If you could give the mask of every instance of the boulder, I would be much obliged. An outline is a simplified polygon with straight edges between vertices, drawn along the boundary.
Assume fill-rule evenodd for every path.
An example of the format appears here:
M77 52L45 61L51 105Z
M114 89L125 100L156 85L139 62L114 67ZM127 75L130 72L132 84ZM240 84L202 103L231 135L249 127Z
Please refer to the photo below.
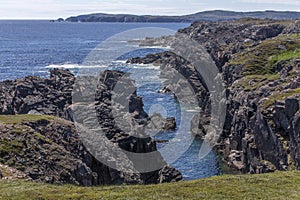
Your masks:
M165 166L164 168L159 171L159 177L158 181L159 183L174 182L182 180L183 177L182 176L179 171L175 170L174 168L169 166Z
M176 128L176 122L174 117L169 117L167 118L166 118L163 128L163 130L170 131L174 131Z

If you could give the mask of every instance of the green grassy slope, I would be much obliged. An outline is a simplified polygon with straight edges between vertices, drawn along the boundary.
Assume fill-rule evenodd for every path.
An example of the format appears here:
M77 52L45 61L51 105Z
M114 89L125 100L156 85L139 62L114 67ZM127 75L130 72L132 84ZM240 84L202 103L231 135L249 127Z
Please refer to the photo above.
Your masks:
M12 181L4 180L0 181L0 199L20 199L24 200L29 199L112 199L197 199L300 199L300 171L290 171L288 172L277 172L268 174L256 175L226 175L193 181L184 181L176 183L172 183L157 185L150 185L116 186L82 187L67 185L57 186L59 185L51 185L20 181Z

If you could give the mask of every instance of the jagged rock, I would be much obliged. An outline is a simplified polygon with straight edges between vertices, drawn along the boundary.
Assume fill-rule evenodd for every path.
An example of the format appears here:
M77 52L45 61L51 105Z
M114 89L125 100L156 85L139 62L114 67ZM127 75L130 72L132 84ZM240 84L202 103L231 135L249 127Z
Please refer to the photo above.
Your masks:
M282 128L286 131L288 131L289 125L289 119L286 114L285 110L285 106L284 102L276 102L275 106L274 121L277 126L277 127Z
M274 25L261 26L254 34L255 36L251 38L255 40L265 40L263 39L274 37L278 35L283 31L285 27L283 25L277 24L272 24Z
M182 176L178 171L173 168L169 166L165 166L164 168L159 171L159 177L158 182L160 183L173 182L182 180Z
M300 169L300 112L299 112L295 114L295 115L292 119L291 127L290 132L290 137L289 148L291 152L291 154L295 162L296 167L299 171Z
M72 103L72 85L74 82L74 76L68 70L56 69L51 69L50 72L50 78L44 79L39 77L29 76L25 78L12 81L5 81L0 83L0 95L2 100L0 103L0 114L16 114L39 113L43 114L59 116L68 119L68 114L66 111L67 107Z
M283 148L282 144L273 132L270 126L266 120L261 113L257 113L256 120L254 128L254 139L258 149L261 153L261 160L266 160L271 162L278 169L283 170L287 169L287 155Z
M149 118L148 122L147 123L147 128L151 131L149 132L153 132L153 134L155 134L162 131L174 131L176 128L176 122L174 117L172 117L164 118L161 114L157 113L153 113Z
M81 163L83 164L78 165L75 171L75 176L78 182L82 185L86 186L90 186L97 185L98 181L98 175L97 173L92 171L85 163Z
M288 118L289 119L291 119L299 109L299 99L293 98L289 98L285 100L285 111Z
M229 163L233 165L232 167L236 168L237 169L242 171L244 169L244 165L242 161L242 153L244 152L240 151L232 150L229 156L228 155L229 161Z
M143 127L147 125L150 119L145 111L144 112L142 98L137 96L136 89L128 74L118 71L112 71L106 70L101 74L95 96L94 109L93 106L89 109L85 107L80 108L80 101L76 103L74 108L73 106L73 112L77 114L77 122L82 123L85 125L93 127L101 127L101 129L105 135L111 142L115 143L122 149L129 152L142 153L157 152L156 143L148 136L142 131L144 131ZM125 177L134 177L134 180L131 180L132 183L136 182L145 183L156 183L157 179L152 178L158 176L158 171L153 171L155 172L143 173L137 176L133 176L129 174L125 174ZM160 154L159 154L151 160L146 160L147 158L139 163L132 160L133 167L144 164L141 162L152 162L153 165L156 162L163 167L166 164ZM78 100L87 99L82 92L77 91L79 96L82 95ZM97 112L97 120L91 118L95 108ZM131 158L129 156L128 158L129 163ZM83 81L83 85L86 85L85 81Z
M168 131L177 129L176 128L176 122L174 117L168 117L170 118L166 118L164 126L163 125L163 130L167 130Z
M299 34L300 32L300 20L295 20L294 23L291 23L284 29L283 34Z
M290 127L290 120L295 114L299 109L299 100L295 98L289 98L284 101L286 102L279 102L277 101L275 105L274 121L276 125L279 128L283 128L287 133Z
M165 86L163 88L158 91L158 93L163 93L163 94L167 93L171 93L172 91L168 88Z
M132 81L125 73L116 71L105 71L99 79L88 77L77 77L76 84L83 84L73 86L76 78L67 70L52 69L49 78L29 77L12 81L7 81L0 83L0 88L3 99L0 103L0 114L36 114L47 114L66 118L77 122L76 128L71 122L60 119L31 121L20 124L10 125L1 124L1 129L0 139L11 138L15 141L22 139L25 143L19 146L21 152L7 152L3 158L4 162L11 163L20 168L23 172L34 180L50 183L69 183L89 186L103 184L119 184L126 183L135 184L158 183L159 169L146 173L139 173L133 170L140 163L135 163L121 154L112 156L120 148L128 152L145 153L156 151L156 143L149 137L140 137L144 135L139 127L147 122L148 116L143 109L142 98L137 96L135 89L127 94L125 88L119 93L111 94L120 82L121 87L133 86ZM105 134L94 137L88 129L81 127L80 123L88 127L101 127ZM131 122L136 128L127 130L115 124L119 116L123 123ZM96 156L110 162L114 167L118 163L122 163L126 166L119 171L102 163ZM157 157L143 162L158 162L162 169L166 164L158 152ZM124 103L128 105L127 109L119 109L113 116L112 109L112 96L117 108ZM94 145L96 153L92 155L86 148ZM173 179L170 173L169 180L178 180L177 174ZM20 135L13 130L22 130ZM92 100L89 95L96 93ZM86 101L92 103L91 105L86 105ZM130 128L132 124L128 124L127 128ZM180 175L180 172L172 168L176 172ZM73 104L70 108L72 100L73 93ZM102 152L101 148L107 149ZM114 143L120 147L115 147Z

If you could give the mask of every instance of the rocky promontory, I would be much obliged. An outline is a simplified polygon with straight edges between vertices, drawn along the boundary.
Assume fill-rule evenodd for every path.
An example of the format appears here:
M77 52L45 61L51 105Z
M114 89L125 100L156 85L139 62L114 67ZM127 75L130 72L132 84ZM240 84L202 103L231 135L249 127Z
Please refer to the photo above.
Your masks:
M148 136L136 137L117 127L115 119L112 115L111 101L112 89L124 73L116 71L104 71L99 81L94 77L84 77L98 87L97 91L93 91L94 96L92 100L94 104L93 111L97 113L97 123L105 133L96 138L89 138L88 130L81 124L89 122L88 108L84 108L75 122L74 113L85 103L84 94L92 86L87 82L76 89L75 77L67 70L52 69L49 78L43 78L31 76L25 78L0 83L2 99L0 105L1 110L0 121L0 145L1 163L20 171L32 180L50 183L69 183L89 186L103 184L120 184L124 183L133 184L145 184L177 181L182 179L180 172L166 164L160 154L156 154L155 160L162 166L154 171L139 173L135 170L130 171L129 168L136 169L135 163L128 158L117 155L112 158L108 151L101 151L101 149L118 148L135 153L144 153L156 151L156 142ZM137 96L135 92L130 94L129 101L125 101L130 105L128 110L120 113L125 120L134 120L139 125L147 123L148 116L143 109L142 98ZM123 162L128 169L120 170L108 166L96 159L96 155L108 161L113 166ZM102 147L95 153L87 149L87 142L96 142Z
M258 20L251 19L242 19L237 21L219 22L195 22L190 27L179 30L174 37L164 37L156 39L149 38L141 42L141 46L167 46L176 47L179 38L187 37L206 50L214 62L224 83L226 98L226 111L225 122L218 142L215 147L216 151L220 153L226 164L244 173L258 173L271 172L277 170L300 169L299 156L299 119L300 81L299 77L300 69L300 42L299 38L300 26L299 21ZM198 73L190 62L171 51L162 53L149 55L144 58L134 58L127 61L131 63L151 63L160 65L163 70L165 65L179 72L187 79L194 90L202 110L199 127L200 131L194 131L202 137L205 137L207 124L209 124L210 109L209 105L210 99L210 92L207 88L203 78L206 74ZM191 49L196 47L190 45ZM165 87L169 87L167 82ZM172 91L176 96L176 91Z

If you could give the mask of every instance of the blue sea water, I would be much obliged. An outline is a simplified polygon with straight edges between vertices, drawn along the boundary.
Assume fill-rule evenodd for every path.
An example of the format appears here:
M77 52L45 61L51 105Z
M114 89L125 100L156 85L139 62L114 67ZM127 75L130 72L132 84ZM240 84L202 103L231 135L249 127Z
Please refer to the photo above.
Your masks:
M146 55L152 53L163 51L165 49L153 48L145 48L130 52L123 56L119 57L119 61L111 64L110 66L84 66L85 59L99 44L116 34L129 30L139 28L153 27L164 28L176 31L181 28L187 27L190 24L178 23L51 23L47 21L0 21L0 81L10 79L20 78L29 75L36 75L44 77L48 76L50 67L62 67L70 69L75 74L84 69L93 74L96 70L113 69L117 69L131 73L131 77L135 80L138 88L138 94L143 97L145 112L151 112L152 105L160 105L165 111L166 116L175 117L178 127L184 124L181 119L181 107L171 94L160 94L156 92L164 86L159 76L159 67L139 65L129 65L123 62L126 58ZM199 158L198 154L201 146L201 141L194 139L188 146L187 151L181 153L178 159L170 164L180 170L186 180L190 180L212 176L219 173L217 161L217 156L212 152L203 158ZM179 129L173 132L156 134L155 138L162 140L170 140L175 139ZM158 149L163 149L168 143L163 144L158 144ZM187 138L191 135L187 126L185 130ZM163 154L167 160L168 154ZM179 154L174 150L173 154ZM100 48L99 53L102 52Z

